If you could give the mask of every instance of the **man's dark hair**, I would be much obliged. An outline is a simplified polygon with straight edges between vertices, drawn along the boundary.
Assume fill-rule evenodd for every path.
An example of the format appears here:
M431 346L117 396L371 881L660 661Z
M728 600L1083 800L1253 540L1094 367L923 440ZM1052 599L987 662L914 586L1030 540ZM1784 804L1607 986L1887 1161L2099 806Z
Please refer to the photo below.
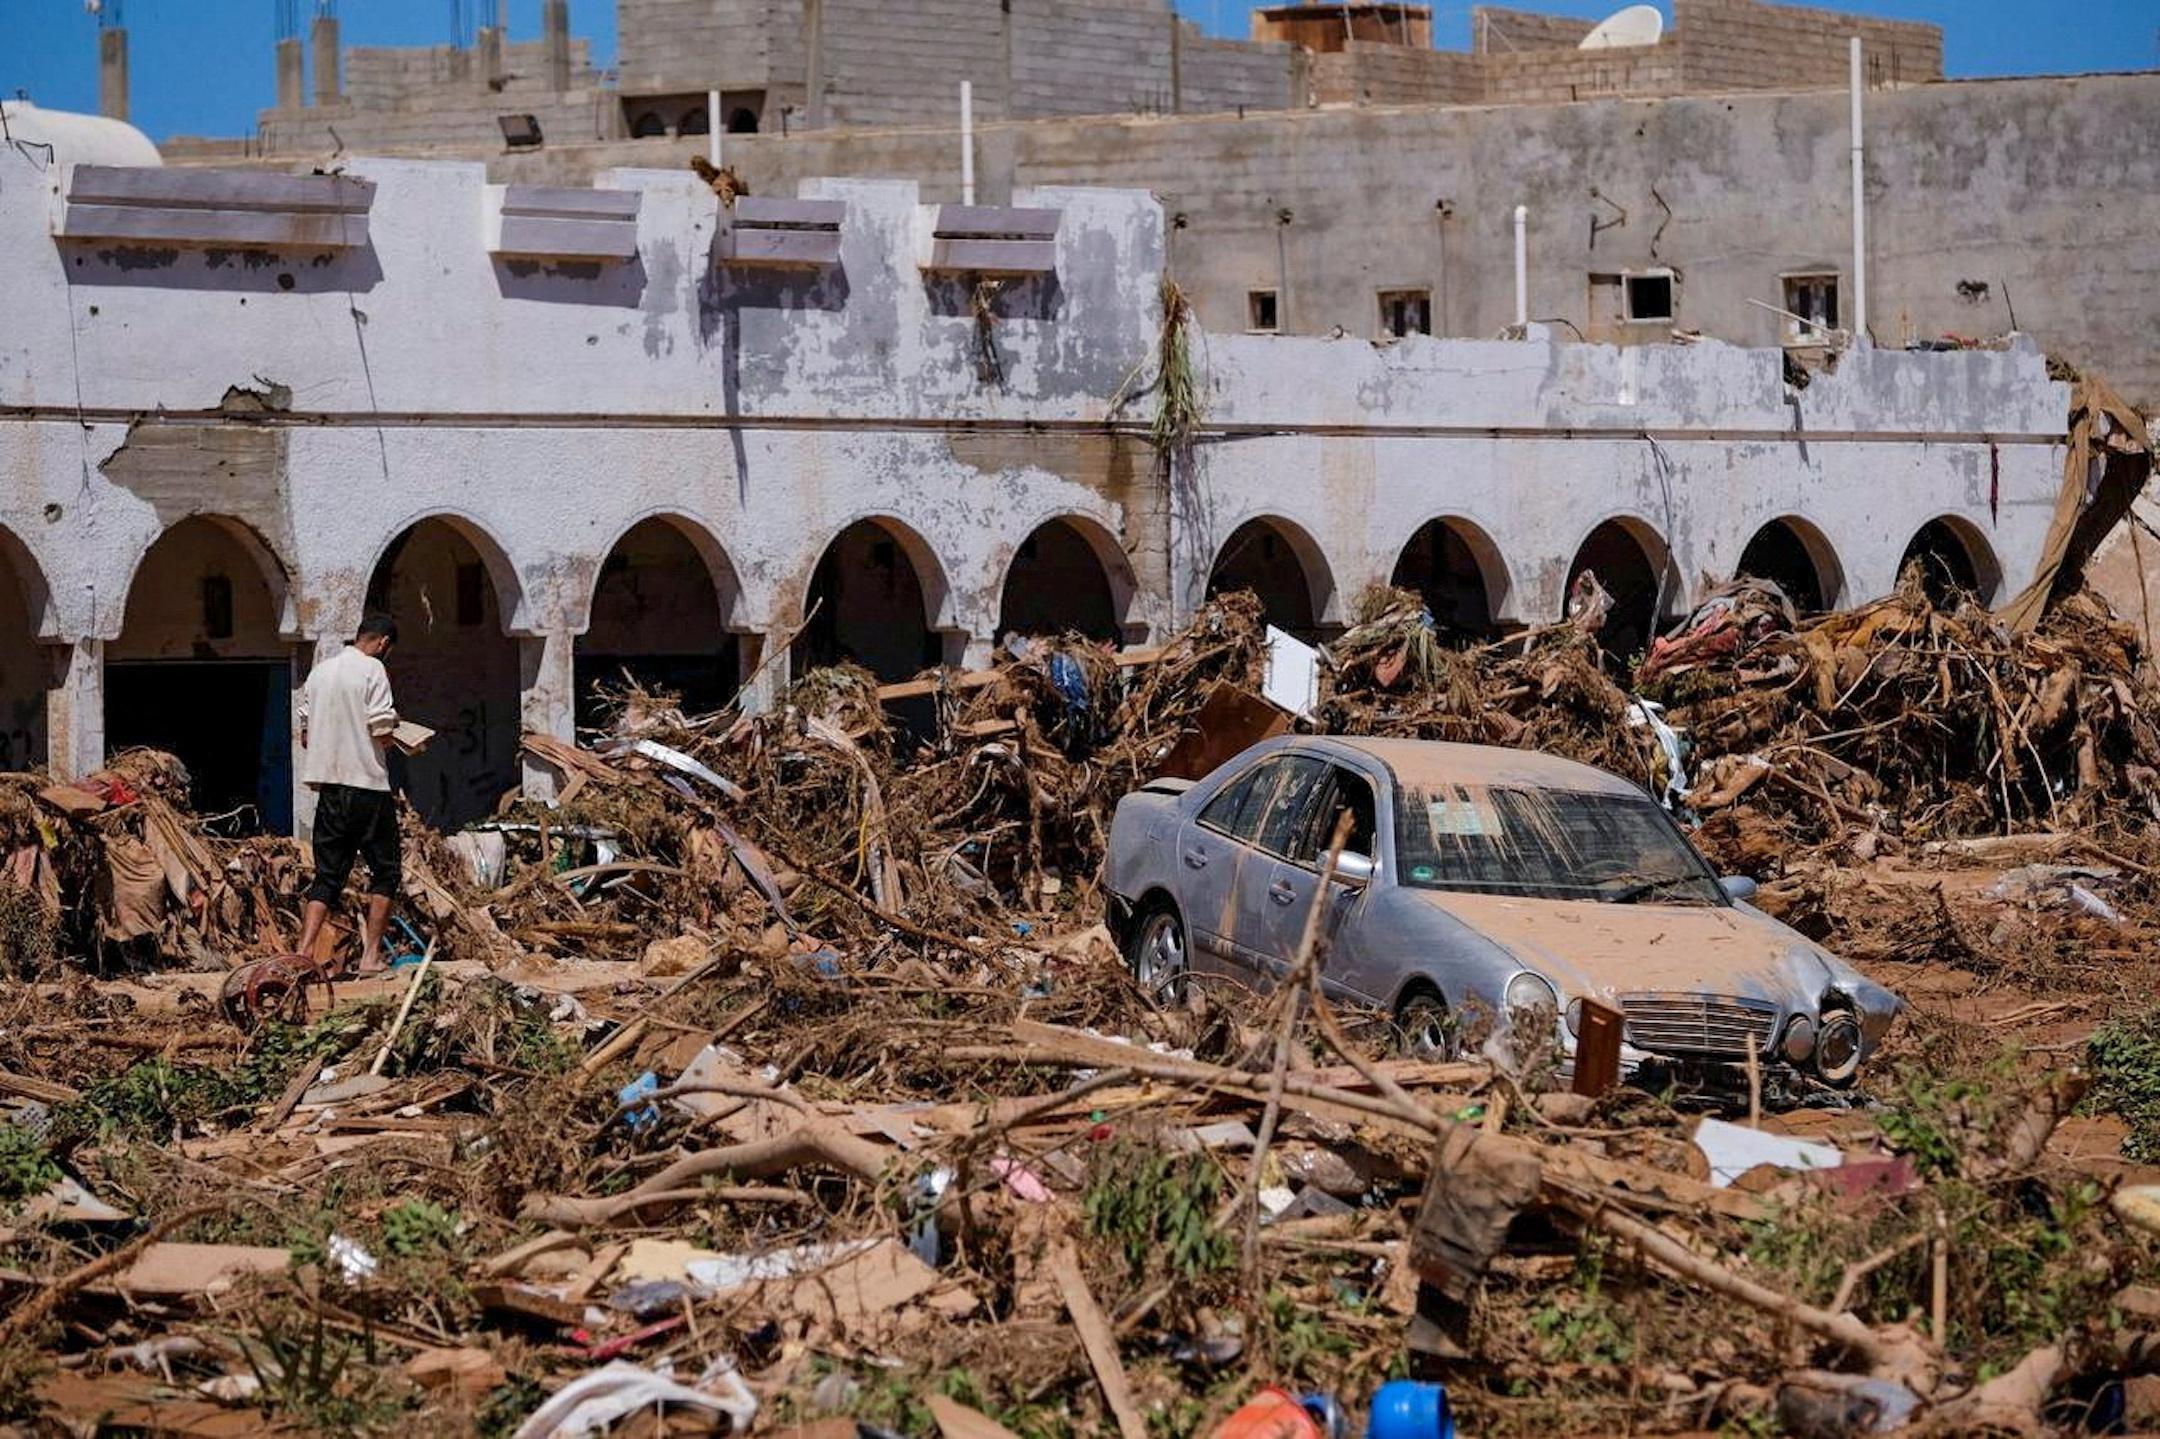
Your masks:
M398 637L397 627L393 618L386 612L376 611L365 614L359 626L356 637L361 638L376 636L394 644Z

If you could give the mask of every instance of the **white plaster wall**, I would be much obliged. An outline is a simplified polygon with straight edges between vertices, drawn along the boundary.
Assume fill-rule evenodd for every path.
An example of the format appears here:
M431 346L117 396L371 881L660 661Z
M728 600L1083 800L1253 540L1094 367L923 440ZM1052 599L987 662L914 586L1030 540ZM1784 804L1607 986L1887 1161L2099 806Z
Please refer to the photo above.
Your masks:
M284 633L331 642L351 634L384 547L422 517L457 517L490 567L505 629L526 639L524 722L569 702L547 690L569 637L585 630L598 565L639 519L668 514L699 540L738 632L786 632L800 617L816 559L849 522L877 517L918 557L931 627L978 658L994 631L1013 549L1044 520L1074 517L1111 553L1169 547L1170 570L1113 575L1131 635L1169 625L1198 600L1220 541L1252 516L1288 521L1325 567L1323 621L1342 619L1360 587L1389 577L1402 546L1427 519L1459 517L1489 536L1511 580L1498 617L1527 623L1555 616L1573 549L1601 519L1632 515L1667 541L1687 595L1726 575L1758 526L1783 515L1806 518L1836 551L1850 602L1884 592L1910 536L1929 519L1952 514L1986 539L2010 589L2029 576L2054 498L2066 395L2033 348L1948 354L1856 353L1799 393L1785 387L1778 353L1710 344L1620 350L1554 342L1195 337L1209 405L1196 465L1167 496L1168 530L1143 533L1159 482L1145 473L1121 487L1069 457L1109 421L1145 430L1163 248L1162 207L1145 193L1064 189L1014 197L1062 209L1057 274L989 294L995 377L988 378L971 285L917 269L935 215L905 182L808 181L804 192L846 201L842 264L834 271L751 274L711 263L721 212L709 190L678 172L613 171L602 183L641 192L638 257L630 266L509 266L484 251L481 166L354 159L348 169L377 182L370 248L340 255L261 255L55 242L50 230L63 175L0 151L0 527L19 539L51 597L41 632L50 643L119 636L135 569L180 503L123 489L104 472L136 420L168 426L269 426L280 436L282 468L257 525L291 578ZM266 415L218 413L230 387L289 390L289 410ZM971 425L1000 439L996 463L964 458L955 432ZM179 507L209 513L220 503L211 482ZM1074 445L1029 450L1031 426Z

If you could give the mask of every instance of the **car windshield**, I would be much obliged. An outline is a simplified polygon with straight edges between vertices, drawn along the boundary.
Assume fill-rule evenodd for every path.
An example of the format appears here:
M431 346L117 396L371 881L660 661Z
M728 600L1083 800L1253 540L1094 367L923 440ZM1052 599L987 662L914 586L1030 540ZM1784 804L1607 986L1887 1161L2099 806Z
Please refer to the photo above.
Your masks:
M1411 887L1617 903L1729 904L1713 873L1648 797L1562 790L1461 785L1422 786L1400 785L1396 811L1398 882Z

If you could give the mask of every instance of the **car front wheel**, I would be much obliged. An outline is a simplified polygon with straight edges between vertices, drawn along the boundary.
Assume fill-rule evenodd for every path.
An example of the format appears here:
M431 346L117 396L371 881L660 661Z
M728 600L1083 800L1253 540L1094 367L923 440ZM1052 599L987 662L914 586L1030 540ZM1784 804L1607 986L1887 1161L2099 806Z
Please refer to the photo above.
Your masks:
M1431 989L1418 989L1406 996L1397 1008L1395 1019L1401 1051L1408 1056L1423 1062L1450 1061L1459 1057L1462 1043L1459 1021L1441 995Z
M1159 901L1143 910L1132 928L1127 955L1136 982L1160 1003L1176 1005L1186 1002L1189 972L1187 937L1180 917L1173 907Z

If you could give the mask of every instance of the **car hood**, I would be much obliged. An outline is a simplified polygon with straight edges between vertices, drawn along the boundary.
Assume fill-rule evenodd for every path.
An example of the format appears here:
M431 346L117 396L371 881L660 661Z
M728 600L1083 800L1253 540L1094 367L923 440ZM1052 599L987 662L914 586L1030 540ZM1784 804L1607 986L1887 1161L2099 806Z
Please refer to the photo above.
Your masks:
M1447 914L1556 984L1564 1000L1583 996L1606 1002L1627 992L1696 992L1770 1000L1782 1009L1813 1008L1843 968L1799 934L1749 907L1618 904L1412 889L1418 900Z

